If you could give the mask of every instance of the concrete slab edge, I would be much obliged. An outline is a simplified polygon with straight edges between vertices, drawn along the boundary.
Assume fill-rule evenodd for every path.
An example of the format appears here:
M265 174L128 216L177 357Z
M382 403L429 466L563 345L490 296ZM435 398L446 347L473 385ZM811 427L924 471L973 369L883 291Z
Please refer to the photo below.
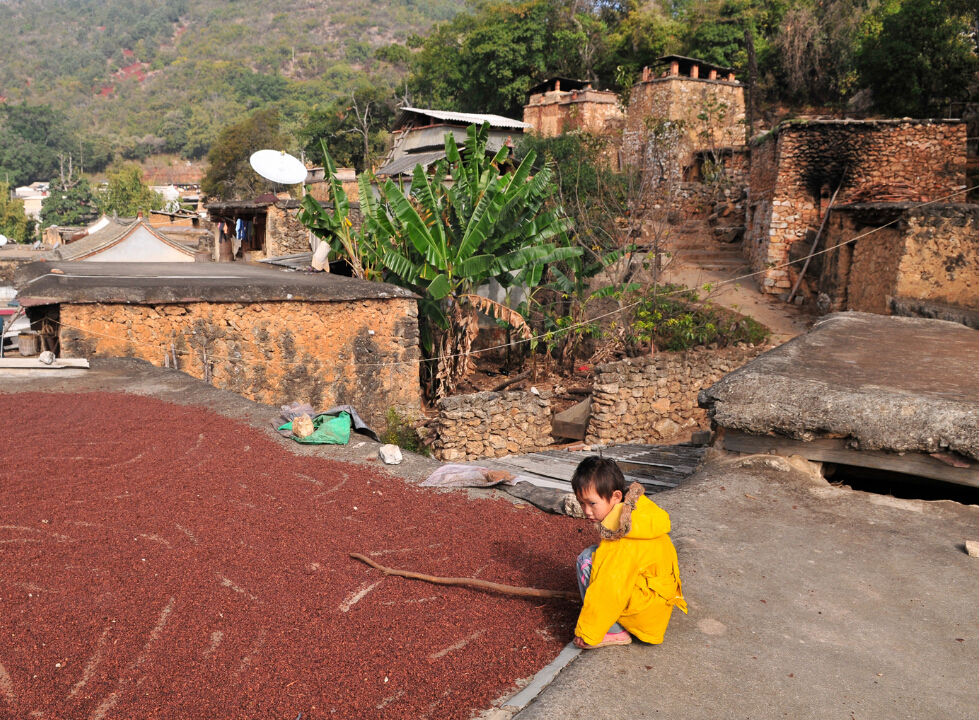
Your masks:
M528 685L515 695L504 703L502 709L506 711L517 712L523 709L541 693L567 665L571 663L582 651L570 642L552 662L536 673L534 677Z

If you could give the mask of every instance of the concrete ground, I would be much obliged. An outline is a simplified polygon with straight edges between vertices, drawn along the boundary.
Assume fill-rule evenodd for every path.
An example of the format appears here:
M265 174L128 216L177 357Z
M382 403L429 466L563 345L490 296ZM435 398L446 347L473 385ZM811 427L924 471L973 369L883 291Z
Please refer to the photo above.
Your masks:
M754 456L734 462L716 459L676 489L656 496L657 503L671 514L689 616L675 611L663 645L635 644L583 653L515 720L656 718L692 720L726 718L854 719L941 718L948 720L975 718L979 692L975 674L979 661L979 559L966 555L964 541L979 538L979 506L902 500L835 487L773 456Z
M782 458L759 456L736 461L719 455L676 489L657 495L657 502L671 514L689 616L676 611L662 646L635 644L582 653L516 718L520 720L657 718L689 720L727 718L844 718L851 719L939 718L950 720L974 718L979 700L976 670L979 665L979 560L964 553L965 540L979 540L979 507L947 502L906 501L833 487L800 462L798 468ZM98 390L144 394L180 404L199 405L271 432L270 408L207 386L188 376L132 360L96 360L91 370L0 371L0 392ZM375 465L378 445L356 435L348 447L310 448L289 442L292 451ZM413 481L426 476L438 463L406 454L405 464L388 470Z

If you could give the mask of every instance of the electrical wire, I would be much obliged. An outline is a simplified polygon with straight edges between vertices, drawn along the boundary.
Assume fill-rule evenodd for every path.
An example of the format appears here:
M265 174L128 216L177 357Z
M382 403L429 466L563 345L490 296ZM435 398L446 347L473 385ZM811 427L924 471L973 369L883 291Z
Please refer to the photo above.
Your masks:
M774 270L783 269L806 260L826 253L874 234L900 221L900 217L883 225L832 246L811 253L807 256L763 269L711 284L711 292L721 287L737 283ZM70 325L59 321L54 321L63 327L141 347L154 348L169 352L168 343L157 344L141 342ZM246 365L306 365L304 361L268 360L247 360L242 357L223 356L207 354L208 361L221 360ZM583 327L591 325L595 322L638 306L644 300L640 300L615 309L609 312L561 329L562 334ZM520 338L507 343L472 351L468 354L476 355L520 344L543 340L553 336L554 332L548 332L528 338ZM418 365L432 360L418 359L376 363L365 363L351 360L359 367L388 367L402 365ZM971 189L966 187L937 199L919 203L907 209L913 210L939 203L962 194L968 193ZM660 297L668 297L691 292L687 287L683 289L662 293ZM178 355L197 356L192 350L175 350ZM446 360L462 357L465 353L446 355L441 358ZM69 278L75 276L58 273L57 277Z

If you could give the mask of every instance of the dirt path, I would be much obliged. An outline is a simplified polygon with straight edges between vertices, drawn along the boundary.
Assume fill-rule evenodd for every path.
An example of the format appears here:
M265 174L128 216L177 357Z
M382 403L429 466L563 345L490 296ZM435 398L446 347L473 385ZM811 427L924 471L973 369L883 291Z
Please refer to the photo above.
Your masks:
M748 278L732 283L731 279L748 273L746 268L740 273L704 269L689 264L676 268L669 268L665 275L665 281L678 283L690 288L701 288L707 283L715 288L709 298L717 304L751 317L771 329L775 342L782 343L807 331L816 318L809 310L782 302L778 298L758 292L752 279Z
M530 601L386 577L346 557L360 551L388 564L437 575L476 576L501 583L572 590L574 554L593 540L587 522L549 516L505 502L467 501L464 494L420 490L376 469L293 453L266 432L203 409L126 393L0 394L0 431L4 460L0 473L0 715L13 717L112 718L373 718L467 718L550 661L571 637L578 606L564 601Z

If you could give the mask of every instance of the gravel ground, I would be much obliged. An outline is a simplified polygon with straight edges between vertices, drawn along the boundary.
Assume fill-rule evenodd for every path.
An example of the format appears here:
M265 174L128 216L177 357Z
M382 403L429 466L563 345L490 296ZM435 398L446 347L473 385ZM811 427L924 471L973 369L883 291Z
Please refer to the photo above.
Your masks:
M45 388L120 386L107 376L142 371L142 396L109 392L0 394L0 442L4 456L0 485L0 708L11 717L82 718L321 718L467 718L549 662L572 636L578 606L560 601L526 600L387 577L346 557L350 551L372 555L378 562L437 575L474 576L502 583L571 590L574 554L594 540L590 523L546 515L510 502L419 489L377 468L332 460L277 437L265 425L269 409L199 385L181 390L174 374L130 363L104 365L77 382L46 375L32 385ZM144 396L153 392L235 414L250 405L247 423L189 404L175 404ZM423 475L432 464L417 458L415 472Z

